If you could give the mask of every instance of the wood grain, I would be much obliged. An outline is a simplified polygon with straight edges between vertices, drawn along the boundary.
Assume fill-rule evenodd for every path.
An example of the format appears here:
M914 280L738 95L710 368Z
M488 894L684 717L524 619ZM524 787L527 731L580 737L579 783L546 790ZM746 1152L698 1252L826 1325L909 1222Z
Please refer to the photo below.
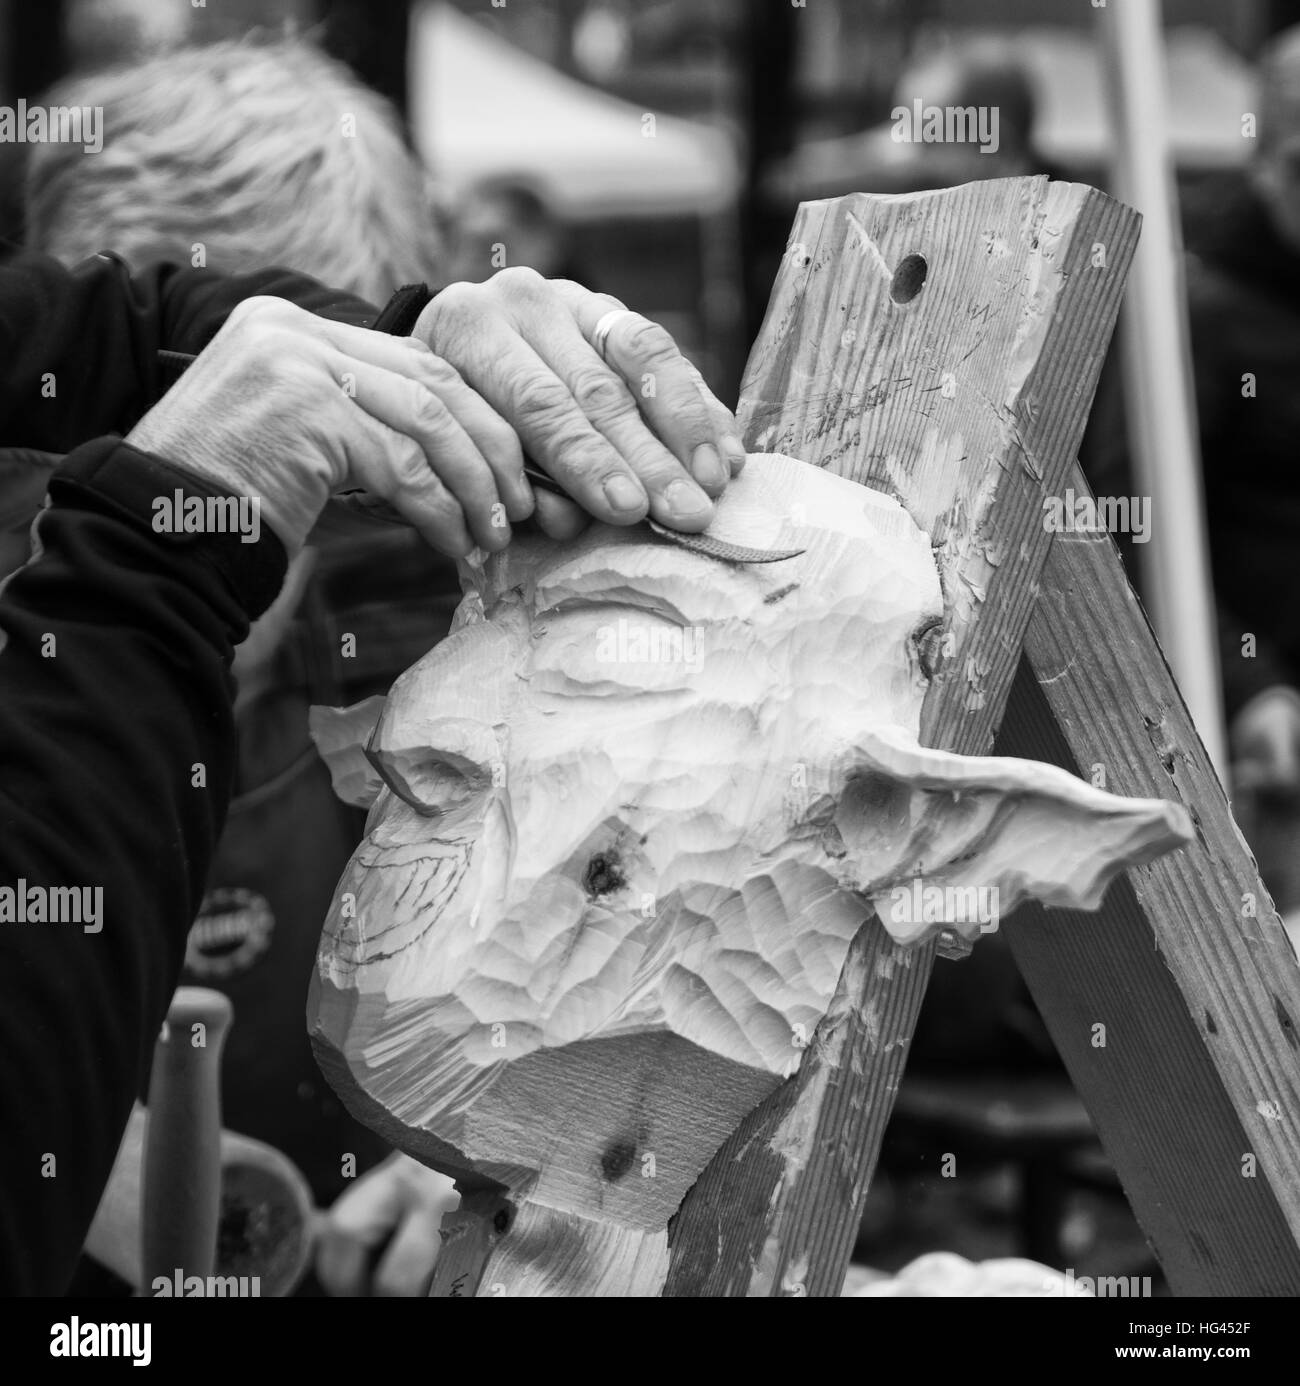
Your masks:
M1104 782L1117 793L1177 797L1193 815L1198 839L1186 848L1129 873L1114 885L1097 917L1024 906L1004 922L1009 942L1170 1284L1178 1294L1300 1294L1300 969L1157 644L1108 535L1058 534L1040 580L1038 603L997 749L1002 754L1040 757ZM1069 481L1077 496L1090 493L1077 468Z
M1042 498L1062 487L1074 457L1137 237L1138 215L1091 189L1037 178L993 181L940 192L891 197L857 196L802 205L746 375L739 414L748 448L786 452L897 496L933 541L944 589L948 625L933 647L942 657L922 711L922 743L969 754L987 752L1008 693L1050 538L1042 522ZM838 1294L933 957L933 943L904 951L872 919L858 931L834 1000L797 1073L743 1122L687 1196L670 1229L671 1266L664 1294ZM925 259L925 285L905 303L895 299L917 254Z

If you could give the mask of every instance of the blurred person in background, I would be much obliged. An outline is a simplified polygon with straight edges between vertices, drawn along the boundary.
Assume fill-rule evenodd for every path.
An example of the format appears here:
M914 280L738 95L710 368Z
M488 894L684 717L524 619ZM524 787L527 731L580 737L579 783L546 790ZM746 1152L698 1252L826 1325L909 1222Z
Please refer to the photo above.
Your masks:
M1300 566L1295 562L1300 524L1300 483L1295 470L1295 442L1300 431L1300 231L1300 26L1280 34L1260 58L1259 124L1254 158L1244 178L1209 186L1188 212L1189 298L1203 469L1214 581L1220 609L1224 682L1237 784L1286 796L1300 796ZM1253 655L1242 648L1248 632L1256 639Z
M1183 207L1188 307L1203 482L1230 748L1234 807L1255 850L1266 882L1284 913L1300 908L1300 566L1295 562L1300 523L1300 483L1295 470L1296 439L1300 432L1300 194L1300 30L1298 26L1275 37L1259 56L1258 132L1251 162L1244 171L1210 177L1190 192ZM1133 495L1136 489L1120 395L1104 377L1082 458L1094 490L1101 495ZM1129 561L1129 536L1115 536Z
M977 42L958 51L928 54L907 65L892 89L889 119L854 134L810 141L778 163L767 178L768 191L783 203L788 216L799 201L865 191L894 193L955 186L978 180L1043 174L1057 179L1067 176L1042 155L1033 138L1040 110L1034 82L1023 64L997 47ZM962 110L964 139L926 139L915 118L917 101L923 111L935 108Z
M918 98L924 105L996 113L996 146L984 151L978 144L913 141L906 147L915 158L922 187L953 185L975 180L1045 174L1056 179L1068 176L1042 156L1033 141L1039 106L1032 81L1023 64L994 45L977 44L958 54L945 54L923 60L903 75L893 93L894 108L910 108Z
M222 1069L224 1124L277 1147L304 1170L319 1206L330 1208L316 1262L320 1280L331 1292L356 1293L370 1285L369 1260L390 1235L397 1256L374 1267L377 1289L415 1294L426 1286L438 1245L438 1217L457 1201L449 1180L397 1153L345 1112L315 1067L304 1020L306 990L334 885L362 832L364 815L338 801L307 732L311 703L346 704L380 691L445 634L461 594L454 563L404 528L391 535L340 538L305 550L294 560L282 594L237 652L239 759L233 800L203 904L190 932L183 982L224 990L236 1011ZM50 101L104 107L104 150L89 159L73 144L33 145L27 185L28 244L72 264L108 246L137 266L161 260L231 272L272 264L290 267L379 304L400 284L446 282L423 171L405 147L391 111L342 67L303 42L226 43L180 51L60 84ZM2 513L10 520L6 571L21 562L34 503L7 485ZM39 458L18 461L38 500L45 487ZM361 1178L343 1177L348 1154Z
M450 279L480 282L508 264L528 266L548 278L569 279L593 287L572 257L568 231L539 191L516 179L493 179L471 185L455 210Z

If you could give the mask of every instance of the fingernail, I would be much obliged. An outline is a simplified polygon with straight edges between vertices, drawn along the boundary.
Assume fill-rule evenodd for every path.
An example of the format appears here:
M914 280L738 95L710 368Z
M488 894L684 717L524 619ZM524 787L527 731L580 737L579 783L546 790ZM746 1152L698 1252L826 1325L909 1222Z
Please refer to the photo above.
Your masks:
M748 457L742 440L737 435L727 435L721 441L721 447L730 468L732 475L738 474L743 468Z
M611 506L616 510L623 512L633 512L644 509L647 503L647 498L641 487L630 477L625 474L618 474L606 479L603 487L604 493Z
M712 503L706 494L696 486L686 481L678 480L671 483L664 493L664 499L674 515L683 519L695 517L712 510Z
M724 466L717 450L712 444L705 443L698 446L694 451L692 457L692 471L696 480L702 487L718 490L725 486L728 476L728 471Z

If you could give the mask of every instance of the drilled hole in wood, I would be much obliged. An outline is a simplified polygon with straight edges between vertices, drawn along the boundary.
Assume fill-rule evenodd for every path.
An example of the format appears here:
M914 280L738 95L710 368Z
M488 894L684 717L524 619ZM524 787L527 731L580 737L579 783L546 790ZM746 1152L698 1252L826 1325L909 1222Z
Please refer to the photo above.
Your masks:
M928 265L924 256L914 253L905 257L898 265L891 284L890 294L893 301L900 304L910 302L919 294L926 280L928 272Z

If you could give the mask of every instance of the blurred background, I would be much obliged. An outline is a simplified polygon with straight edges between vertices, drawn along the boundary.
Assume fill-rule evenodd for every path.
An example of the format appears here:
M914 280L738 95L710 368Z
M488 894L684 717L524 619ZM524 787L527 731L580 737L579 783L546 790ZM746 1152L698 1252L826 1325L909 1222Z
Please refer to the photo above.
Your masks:
M320 46L396 109L405 139L431 175L427 214L437 234L440 282L483 278L519 263L608 292L667 326L722 399L733 405L798 201L856 191L899 192L1037 171L1113 190L1126 177L1113 63L1088 0L522 0L222 0L209 6L172 0L0 0L0 104L37 101L52 83L197 44L295 33ZM947 1249L975 1258L1019 1254L1092 1275L1159 1274L1008 954L989 939L962 965L940 963L859 1239L857 1261L887 1271L928 1250ZM1257 151L1242 116L1257 109L1257 59L1271 38L1300 21L1300 0L1164 0L1161 32L1173 234L1153 249L1167 258L1244 177ZM1300 906L1299 736L1286 785L1272 784L1271 811L1255 814L1247 775L1236 801L1280 906ZM998 152L982 155L974 145L900 143L890 137L890 112L912 102L997 107L1001 117ZM1118 493L1136 482L1111 464L1130 449L1122 382L1109 363L1083 460ZM26 146L0 143L0 231L12 245L23 243ZM1280 340L1284 388L1300 365L1300 258L1280 264L1293 318L1266 325ZM1294 666L1282 660L1276 680L1294 694ZM962 1178L944 1177L941 1157L955 1151ZM1219 708L1197 713L1209 744ZM1218 546L1215 579L1232 565L1232 550ZM1292 615L1278 643L1300 650ZM1300 233L1278 249L1278 257L1300 257ZM1295 693L1284 736L1300 725ZM1300 134L1300 104L1285 114ZM1251 503L1277 510L1264 490Z
M797 201L859 190L909 190L1038 168L1106 187L1112 131L1094 9L1076 0L739 0L227 0L197 8L170 0L3 0L0 45L4 104L34 99L58 77L177 45L289 28L307 32L399 109L414 146L466 220L466 254L456 268L483 278L493 269L474 247L507 220L527 233L529 255L544 269L559 264L666 322L724 397L734 397L748 345L757 329ZM1267 37L1300 19L1298 0L1165 0L1164 9L1171 125L1179 178L1191 182L1249 157L1239 124L1253 92L1252 59ZM930 102L1002 100L1002 149L992 157L964 147L896 143L889 138L889 111L922 92ZM5 175L7 235L20 232L15 169ZM21 145L0 147L9 163L21 157ZM1021 126L1009 130L1012 104Z

